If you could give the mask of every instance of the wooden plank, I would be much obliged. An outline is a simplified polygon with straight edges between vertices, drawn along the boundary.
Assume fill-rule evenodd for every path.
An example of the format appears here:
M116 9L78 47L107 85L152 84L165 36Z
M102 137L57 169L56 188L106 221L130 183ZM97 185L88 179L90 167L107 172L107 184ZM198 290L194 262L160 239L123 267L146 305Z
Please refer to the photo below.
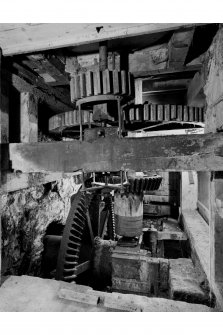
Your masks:
M174 171L189 170L202 171L213 170L218 171L222 169L223 163L223 136L220 132L219 134L186 135L140 138L102 138L91 143L75 141L69 142L54 142L42 143L44 142L26 144L22 143L1 144L3 159L9 155L12 163L12 168L16 170L19 169L24 172L72 172L81 169L89 172L98 171L119 171L122 169L131 169L137 171L148 171L161 170ZM3 165L3 169L7 169L7 165Z
M175 69L171 68L167 68L158 70L149 70L137 71L133 72L133 76L136 78L141 78L146 79L146 77L157 76L164 75L181 73L190 72L194 72L194 73L200 70L201 69L201 65L195 65L191 66L184 66L180 68Z
M57 113L58 112L68 111L73 108L71 103L70 106L68 101L67 99L67 104L61 101L58 97L54 95L54 90L52 91L53 88L50 88L50 91L45 91L30 84L18 76L14 74L10 74L10 73L4 70L4 76L12 85L14 87L20 92L27 92L31 93L35 96L42 100Z
M170 68L180 68L184 65L188 51L193 39L194 32L194 28L190 29L182 30L174 32L170 40L168 45L169 49L169 53L168 66Z
M23 143L34 142L38 142L38 99L36 99L36 97L31 94L27 92L21 92L20 97L20 141Z
M51 24L41 23L38 24L34 23L32 24L0 24L0 43L4 55L12 55L52 49L86 44L94 42L98 42L110 39L131 37L148 34L153 34L182 28L196 26L191 23L187 24L183 23L152 23L148 24L130 23L105 23L107 24L99 23L50 23Z

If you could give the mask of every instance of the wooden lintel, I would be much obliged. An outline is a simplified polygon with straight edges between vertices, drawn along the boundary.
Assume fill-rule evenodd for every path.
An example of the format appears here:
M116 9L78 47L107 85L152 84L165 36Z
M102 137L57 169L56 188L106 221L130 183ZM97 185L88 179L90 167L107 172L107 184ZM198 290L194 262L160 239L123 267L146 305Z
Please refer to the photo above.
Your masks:
M20 143L2 144L2 151L7 159L7 154L11 162L12 170L20 170L24 172L72 172L82 169L86 172L103 171L118 171L122 169L131 169L137 171L151 171L155 170L164 171L179 171L186 170L205 171L210 170L217 171L222 170L223 162L223 134L217 134L187 135L139 138L102 138L91 143L85 141L81 142L75 140L71 142L29 143L31 144Z
M51 24L42 23L38 24L0 24L0 43L4 55L11 55L35 52L39 51L80 45L112 39L138 36L148 34L152 34L195 26L195 24L189 23L152 23L148 24L142 23L91 23L92 24L86 23L49 23Z
M45 103L49 105L54 111L59 112L68 111L72 109L71 105L67 104L66 104L57 98L54 94L54 90L49 92L49 91L45 92L35 86L30 84L24 80L20 77L5 70L4 69L3 74L4 76L7 81L12 84L12 86L16 88L19 92L27 92L31 93L35 96L41 100L45 101ZM53 88L48 88L51 89Z

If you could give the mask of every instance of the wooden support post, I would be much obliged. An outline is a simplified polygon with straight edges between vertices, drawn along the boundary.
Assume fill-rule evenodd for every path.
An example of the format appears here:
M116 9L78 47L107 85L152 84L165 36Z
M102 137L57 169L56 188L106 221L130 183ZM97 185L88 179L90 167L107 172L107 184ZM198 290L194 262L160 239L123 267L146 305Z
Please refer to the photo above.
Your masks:
M38 101L34 95L30 93L26 92L22 92L20 98L21 125L20 138L21 142L25 143L32 142L37 142L38 140Z
M210 246L211 250L210 253L211 275L211 279L212 283L220 284L223 285L223 242L222 244L223 238L223 170L218 172L212 172L210 192L210 216L209 220L210 232Z

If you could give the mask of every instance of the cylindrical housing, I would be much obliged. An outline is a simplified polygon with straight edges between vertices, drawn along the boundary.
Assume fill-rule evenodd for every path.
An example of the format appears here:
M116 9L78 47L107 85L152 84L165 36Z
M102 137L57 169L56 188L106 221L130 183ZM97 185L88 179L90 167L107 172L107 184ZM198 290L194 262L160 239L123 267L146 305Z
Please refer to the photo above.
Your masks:
M142 232L143 222L143 194L138 195L129 193L129 195L124 194L116 193L114 199L114 209L116 225L116 234L121 236L128 237L135 237L140 236Z

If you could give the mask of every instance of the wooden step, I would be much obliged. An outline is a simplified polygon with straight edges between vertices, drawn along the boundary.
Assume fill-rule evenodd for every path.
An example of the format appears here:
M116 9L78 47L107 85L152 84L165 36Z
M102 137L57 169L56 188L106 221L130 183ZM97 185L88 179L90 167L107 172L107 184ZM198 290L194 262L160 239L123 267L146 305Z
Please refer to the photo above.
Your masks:
M203 291L200 285L199 277L193 264L191 259L185 258L181 258L177 259L169 259L169 273L170 295L170 299L183 301L191 303L200 304L210 305L210 301L209 296L206 292Z

